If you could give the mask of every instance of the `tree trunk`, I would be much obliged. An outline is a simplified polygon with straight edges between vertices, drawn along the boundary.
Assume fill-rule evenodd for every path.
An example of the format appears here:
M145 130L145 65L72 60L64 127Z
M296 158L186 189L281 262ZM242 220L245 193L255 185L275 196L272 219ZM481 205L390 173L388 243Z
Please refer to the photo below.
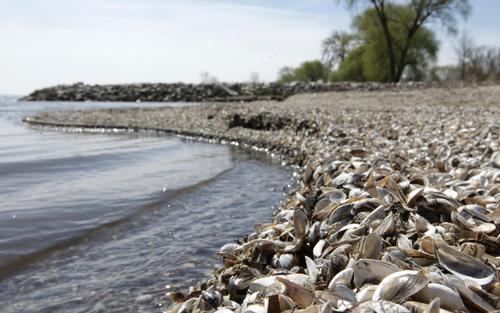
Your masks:
M395 57L394 48L391 35L389 30L387 18L385 15L381 15L383 16L379 16L380 20L383 30L386 41L388 51L390 67L390 73L389 82L397 82L396 75L396 61Z
M406 61L411 42L416 33L420 27L416 20L411 27L408 32L406 38L403 49L402 49L397 70L396 81L394 82L398 82L401 80L404 69L406 65Z
M396 80L393 82L398 82L401 80L404 69L406 66L406 59L408 50L406 49L404 52L403 50L400 57L400 61L397 69Z

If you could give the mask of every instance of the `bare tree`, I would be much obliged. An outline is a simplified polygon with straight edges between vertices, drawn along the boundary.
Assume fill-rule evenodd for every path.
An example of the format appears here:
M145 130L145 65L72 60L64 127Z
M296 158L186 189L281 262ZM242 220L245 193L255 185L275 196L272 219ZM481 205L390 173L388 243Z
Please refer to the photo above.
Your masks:
M331 35L324 40L322 44L322 60L326 65L332 69L338 65L343 62L349 52L353 47L355 43L355 36L345 31L334 31Z
M407 0L406 4L412 13L413 17L409 23L403 18L391 13L389 8L396 4L392 1L388 0L335 0L338 2L346 2L351 9L357 5L367 5L373 8L376 12L379 21L383 31L387 47L390 69L390 81L396 82L401 79L413 38L422 25L431 22L436 22L445 26L450 33L456 33L456 15L467 17L471 9L470 5L468 0ZM403 41L395 41L393 35L390 30L389 23L402 23L406 29L406 33Z
M500 53L500 49L496 47L483 45L481 46L473 47L471 51L470 58L468 61L467 66L466 78L481 81L498 79L500 76L500 69L499 65Z
M202 84L214 84L218 83L218 78L211 74L207 71L202 71L200 74L201 85Z
M457 57L457 68L460 74L460 80L467 80L482 81L487 80L500 80L500 47L495 46L479 45L478 46L465 30L460 37L455 50Z
M463 80L466 78L467 72L467 67L471 60L472 54L475 47L475 43L473 39L469 35L465 30L463 32L458 41L458 45L456 46L455 51L457 56L460 73L460 79Z
M495 58L496 70L495 80L500 81L500 47L497 47Z
M257 84L261 82L261 78L258 72L252 72L250 75L250 80L249 80L251 84Z

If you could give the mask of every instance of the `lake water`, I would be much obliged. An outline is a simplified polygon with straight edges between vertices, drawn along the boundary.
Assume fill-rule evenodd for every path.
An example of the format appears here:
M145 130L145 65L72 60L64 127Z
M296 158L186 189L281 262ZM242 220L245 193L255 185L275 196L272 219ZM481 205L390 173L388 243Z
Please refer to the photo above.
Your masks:
M290 171L260 153L249 153L230 146L187 141L175 136L160 136L149 133L108 133L92 134L58 131L45 128L33 128L21 122L22 118L40 111L139 106L135 103L97 103L17 102L11 98L0 98L0 312L161 312L169 303L165 294L167 285L173 290L183 290L210 274L211 270L219 261L215 253L220 246L251 232L256 223L268 221L283 192L283 187L290 182Z

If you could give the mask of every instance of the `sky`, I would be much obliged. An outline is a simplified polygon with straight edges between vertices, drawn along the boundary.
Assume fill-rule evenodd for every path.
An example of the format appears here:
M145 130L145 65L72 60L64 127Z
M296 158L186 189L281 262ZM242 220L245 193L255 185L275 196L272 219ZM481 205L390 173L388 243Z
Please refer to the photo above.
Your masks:
M354 13L334 0L86 0L0 0L0 94L22 95L47 86L79 82L92 83L177 82L200 82L202 72L208 72L222 81L247 81L255 71L263 81L273 81L282 67L299 65L302 61L321 58L321 41L334 30L348 30ZM459 29L466 29L478 44L500 44L500 0L470 0L474 10L466 23L460 22ZM456 41L437 25L432 25L442 43L438 63L447 64L455 62L453 49Z

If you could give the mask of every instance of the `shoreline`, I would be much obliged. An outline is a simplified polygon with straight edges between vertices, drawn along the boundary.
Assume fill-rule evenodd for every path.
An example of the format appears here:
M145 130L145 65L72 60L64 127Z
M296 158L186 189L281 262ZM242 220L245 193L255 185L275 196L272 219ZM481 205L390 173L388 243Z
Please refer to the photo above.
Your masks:
M308 94L292 96L283 102L263 101L247 103L209 103L194 107L170 108L112 109L43 113L27 118L24 122L42 126L141 129L234 142L268 149L270 153L278 153L292 164L304 167L295 191L286 199L271 224L263 224L243 242L225 245L220 251L225 266L214 271L214 278L184 294L171 294L175 303L169 313L202 311L270 313L285 312L291 310L313 312L347 305L346 309L367 308L377 305L387 308L428 308L433 300L412 293L399 300L375 296L384 292L384 278L375 274L379 269L387 275L404 270L414 270L407 278L418 282L420 290L429 289L430 271L435 281L451 279L459 298L453 300L458 307L463 300L464 308L485 311L499 307L490 301L477 299L485 293L498 296L498 240L500 220L498 180L500 176L499 152L500 86L484 86L473 88L410 90ZM471 219L476 225L462 224L456 215L466 214L465 204L476 204L484 209L481 214L489 216L488 222ZM453 257L465 258L479 272L471 274L470 268L451 266ZM478 283L481 293L469 288L462 280ZM361 264L370 264L371 271L362 273ZM453 303L441 303L441 307L452 311ZM368 282L374 287L369 297L362 287L369 289ZM474 256L472 247L484 252ZM450 240L449 234L463 240ZM417 280L417 272L426 279ZM477 227L481 227L479 244Z
M20 99L24 101L90 101L111 102L115 101L134 102L247 102L273 100L282 101L291 96L303 93L360 91L419 90L431 88L460 88L466 86L475 86L475 84L460 82L411 82L389 83L365 82L302 82L280 83L276 82L266 83L218 83L196 84L174 83L148 83L126 84L94 85L79 83L68 85L60 85L39 89Z

